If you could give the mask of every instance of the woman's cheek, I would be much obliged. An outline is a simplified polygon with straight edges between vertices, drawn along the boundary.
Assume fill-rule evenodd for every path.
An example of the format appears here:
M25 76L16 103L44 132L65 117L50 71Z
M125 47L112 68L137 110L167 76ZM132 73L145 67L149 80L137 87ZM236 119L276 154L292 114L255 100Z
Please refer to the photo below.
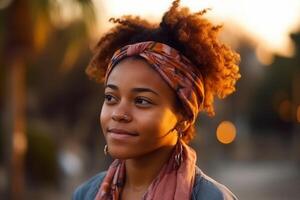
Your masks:
M148 133L149 131L153 134L158 134L161 124L161 116L157 113L153 113L150 112L146 113L141 113L137 119L137 125L141 128L145 130L145 128Z
M105 105L102 107L102 109L100 115L100 124L104 135L105 135L105 131L107 128L107 126L109 118L109 114L108 110L109 111Z

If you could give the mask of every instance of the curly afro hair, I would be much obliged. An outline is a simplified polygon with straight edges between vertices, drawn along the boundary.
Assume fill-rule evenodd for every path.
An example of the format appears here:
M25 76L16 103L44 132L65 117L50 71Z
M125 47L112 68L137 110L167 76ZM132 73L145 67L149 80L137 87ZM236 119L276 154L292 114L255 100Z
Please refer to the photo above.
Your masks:
M235 91L235 85L240 76L238 63L240 62L240 55L234 51L217 39L222 26L219 25L215 26L202 16L208 11L204 10L195 13L191 13L188 8L179 6L180 0L175 0L169 10L164 14L160 24L153 24L136 16L124 16L118 19L112 18L109 20L117 25L101 38L94 49L94 55L86 70L87 75L98 82L103 82L106 70L109 62L114 52L121 47L127 45L145 41L155 41L164 43L178 50L192 62L198 69L204 79L205 96L204 101L204 107L202 111L207 112L209 116L214 116L214 98L217 97L221 99L224 98ZM194 137L190 135L187 141Z

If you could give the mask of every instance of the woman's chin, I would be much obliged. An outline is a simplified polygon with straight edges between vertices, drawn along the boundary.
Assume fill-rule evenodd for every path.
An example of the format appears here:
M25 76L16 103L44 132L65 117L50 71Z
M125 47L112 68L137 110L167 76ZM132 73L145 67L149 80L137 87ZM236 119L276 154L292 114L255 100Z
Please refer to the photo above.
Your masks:
M127 151L129 150L114 149L113 148L109 149L109 152L108 152L111 157L115 159L119 159L123 160L132 158L133 156L134 158L134 153L132 152Z

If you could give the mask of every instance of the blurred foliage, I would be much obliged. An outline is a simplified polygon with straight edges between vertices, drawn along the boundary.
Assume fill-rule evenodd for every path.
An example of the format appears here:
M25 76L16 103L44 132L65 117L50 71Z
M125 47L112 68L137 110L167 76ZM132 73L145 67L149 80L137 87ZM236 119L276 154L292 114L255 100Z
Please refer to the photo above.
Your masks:
M57 147L53 138L49 133L43 132L44 131L37 128L32 127L27 130L28 140L28 148L26 156L26 163L25 163L27 174L31 184L59 184L59 170L57 162Z
M4 151L3 153L4 149L3 147L4 145L4 138L2 132L3 134L4 130L2 126L2 123L0 123L0 134L1 132L0 137L0 163L4 162Z
M80 115L79 110L87 107L78 105L85 103L86 99L95 87L90 87L86 84L88 80L82 82L77 80L84 80L84 68L88 62L90 35L95 29L95 17L94 8L91 0L72 0L68 1L50 0L17 0L12 2L8 7L0 11L0 100L1 118L10 117L2 113L2 108L4 111L4 106L8 106L8 99L5 95L11 96L12 92L10 78L6 75L11 73L11 60L18 58L21 62L21 67L26 69L25 79L27 84L24 87L26 95L26 110L27 126L26 133L27 137L26 168L29 182L38 184L49 183L55 184L61 179L57 159L60 144L54 139L61 134L62 138L67 134L73 133L71 129L65 133L59 133L59 128L64 130L64 119L68 119L70 126L74 125L76 116ZM81 13L80 17L65 22L62 13L66 7L64 6L67 1L69 6L76 7ZM13 133L7 132L1 124L0 127L1 134L0 145L0 162L4 164L4 153L11 152L7 150L5 152L3 147L10 148L10 145L4 145L3 141ZM41 124L48 124L42 129L35 128L41 126ZM82 122L85 123L91 118L86 117ZM8 119L9 123L13 124L14 119ZM13 105L9 107L14 109L17 105ZM6 157L12 157L15 155L6 155ZM12 111L6 109L6 113ZM1 123L5 120L1 119ZM52 129L48 127L56 127Z
M299 104L300 102L294 102L295 88L295 78L299 79L300 71L300 32L292 35L291 36L295 43L296 53L292 58L287 58L279 56L276 56L273 63L269 66L265 66L264 72L265 76L263 80L260 82L255 95L250 105L250 121L253 128L258 133L264 133L281 134L287 139L291 136L293 128L293 124L297 123L294 114L296 109L295 105ZM281 103L285 103L287 105L282 105ZM298 95L300 91L297 91Z
M102 162L96 148L105 142L100 135L99 115L102 101L102 87L88 80L84 73L85 68L89 61L91 54L89 47L91 31L95 28L95 14L90 0L69 0L78 4L82 10L82 18L61 26L59 17L62 9L58 1L40 0L27 1L29 7L30 21L24 22L28 29L20 30L31 36L31 51L27 52L30 58L23 64L26 68L27 95L26 110L28 124L27 128L28 146L26 157L26 169L28 180L35 185L42 184L56 184L63 179L57 160L57 156L68 139L76 141L87 153L87 161L93 164L98 161ZM264 77L257 83L253 83L254 76L249 76L249 68L253 68L251 61L254 50L248 43L242 41L240 45L245 45L245 52L242 56L241 70L243 77L238 83L238 92L228 98L227 103L222 109L218 121L224 118L234 119L240 117L250 118L251 125L250 129L256 130L249 133L266 133L291 135L294 121L283 121L278 114L278 103L286 98L292 101L292 81L294 74L299 73L300 68L300 33L292 35L296 44L297 52L294 58L284 58L277 55L274 62L271 66L266 66L263 70ZM10 23L8 10L2 10L0 16L0 110L4 108L4 91L7 87L5 72L9 67L3 67L7 49L6 39L15 36L12 29L8 29L6 25ZM0 123L0 162L3 162L3 127ZM211 146L219 145L211 133L212 142L207 146L209 150L207 157L211 157ZM211 120L200 120L200 126L214 127ZM284 94L274 103L274 94ZM235 148L234 144L221 148L231 149ZM58 16L58 20L54 22L50 15Z

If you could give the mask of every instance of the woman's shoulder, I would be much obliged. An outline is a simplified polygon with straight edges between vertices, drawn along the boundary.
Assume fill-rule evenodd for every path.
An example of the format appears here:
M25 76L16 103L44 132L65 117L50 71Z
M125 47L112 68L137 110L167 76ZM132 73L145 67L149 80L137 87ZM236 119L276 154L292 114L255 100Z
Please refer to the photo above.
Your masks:
M196 170L195 184L193 189L192 196L192 200L207 200L205 199L214 200L237 200L237 197L225 186L224 185L219 183L210 177L205 174L197 167Z
M208 200L206 199L213 200L237 200L237 197L225 186L219 183L210 177L205 174L197 167L196 172L195 182L192 194L192 200ZM94 176L76 188L75 192L73 194L72 200L92 200L94 199L101 184L106 174L106 170Z
M106 174L106 171L102 172L101 172L91 178L87 181L82 184L76 188L75 192L73 193L72 200L92 200L94 199L96 195L100 185L104 178Z

